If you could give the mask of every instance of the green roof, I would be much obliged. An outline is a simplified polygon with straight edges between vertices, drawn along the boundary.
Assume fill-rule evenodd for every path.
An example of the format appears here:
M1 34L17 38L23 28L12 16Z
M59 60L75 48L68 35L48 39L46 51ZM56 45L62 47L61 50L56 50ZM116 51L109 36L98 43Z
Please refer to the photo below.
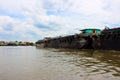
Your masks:
M92 34L93 32L93 30L97 31L96 32L96 33L101 34L101 30L100 29L82 29L84 30L79 30L85 33Z
M81 31L92 30L98 30L102 31L99 29L83 29L79 31Z

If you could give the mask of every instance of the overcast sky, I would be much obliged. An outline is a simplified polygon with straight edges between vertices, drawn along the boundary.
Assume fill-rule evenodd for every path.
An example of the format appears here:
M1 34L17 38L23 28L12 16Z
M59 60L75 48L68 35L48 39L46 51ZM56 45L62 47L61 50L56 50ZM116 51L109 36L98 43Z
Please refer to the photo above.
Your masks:
M102 29L106 26L110 27L111 28L120 27L120 0L0 0L0 40L11 41L11 40L26 41L36 41L45 37L52 37L62 35L67 35L77 33L80 29L89 28L98 28Z

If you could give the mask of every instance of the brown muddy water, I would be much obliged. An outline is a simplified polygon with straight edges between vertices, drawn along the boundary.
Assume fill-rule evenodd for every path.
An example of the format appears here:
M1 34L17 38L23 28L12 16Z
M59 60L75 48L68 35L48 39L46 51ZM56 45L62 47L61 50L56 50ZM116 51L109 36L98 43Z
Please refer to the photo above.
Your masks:
M90 50L76 50L58 49L37 49L34 47L9 47L5 46L7 47L0 47L0 80L120 80L120 52L118 51L108 51Z

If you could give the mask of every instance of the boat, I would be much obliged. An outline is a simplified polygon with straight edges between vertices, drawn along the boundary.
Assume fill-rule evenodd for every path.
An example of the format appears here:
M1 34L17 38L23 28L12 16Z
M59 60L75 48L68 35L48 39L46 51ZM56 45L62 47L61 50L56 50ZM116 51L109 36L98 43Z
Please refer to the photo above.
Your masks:
M107 26L104 30L96 29L85 29L81 30L80 29L81 33L72 35L65 36L61 36L52 38L48 37L42 40L38 40L36 43L36 47L39 48L62 48L77 49L94 49L109 50L120 50L120 27L116 28L109 29Z
M81 33L72 35L65 36L61 36L52 38L48 37L42 40L38 40L36 43L36 47L39 48L63 48L78 49L93 49L92 42L92 37L95 36L99 36L101 34L101 30L99 29L84 29L79 31L81 31Z
M105 29L101 31L101 35L99 36L94 36L92 40L94 42L92 44L94 49L98 49L107 50L120 50L120 27L116 28L111 28L111 29L107 27Z

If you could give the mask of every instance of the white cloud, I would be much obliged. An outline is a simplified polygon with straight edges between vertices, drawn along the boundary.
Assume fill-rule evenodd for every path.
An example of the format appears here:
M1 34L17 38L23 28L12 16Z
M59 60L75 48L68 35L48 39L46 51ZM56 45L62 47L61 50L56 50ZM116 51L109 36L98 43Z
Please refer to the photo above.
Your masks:
M0 0L0 16L0 33L9 34L13 34L11 35L17 34L19 35L21 39L34 40L34 41L40 37L41 38L45 36L57 36L65 34L71 34L77 32L77 30L85 28L102 28L107 25L111 25L109 26L112 27L114 23L115 24L119 25L120 21L120 4L119 6L120 0ZM46 13L50 11L53 12L50 14ZM19 18L19 16L24 16L21 18ZM9 32L8 30L11 28L11 29ZM34 25L37 24L39 25ZM7 26L10 25L12 26Z

